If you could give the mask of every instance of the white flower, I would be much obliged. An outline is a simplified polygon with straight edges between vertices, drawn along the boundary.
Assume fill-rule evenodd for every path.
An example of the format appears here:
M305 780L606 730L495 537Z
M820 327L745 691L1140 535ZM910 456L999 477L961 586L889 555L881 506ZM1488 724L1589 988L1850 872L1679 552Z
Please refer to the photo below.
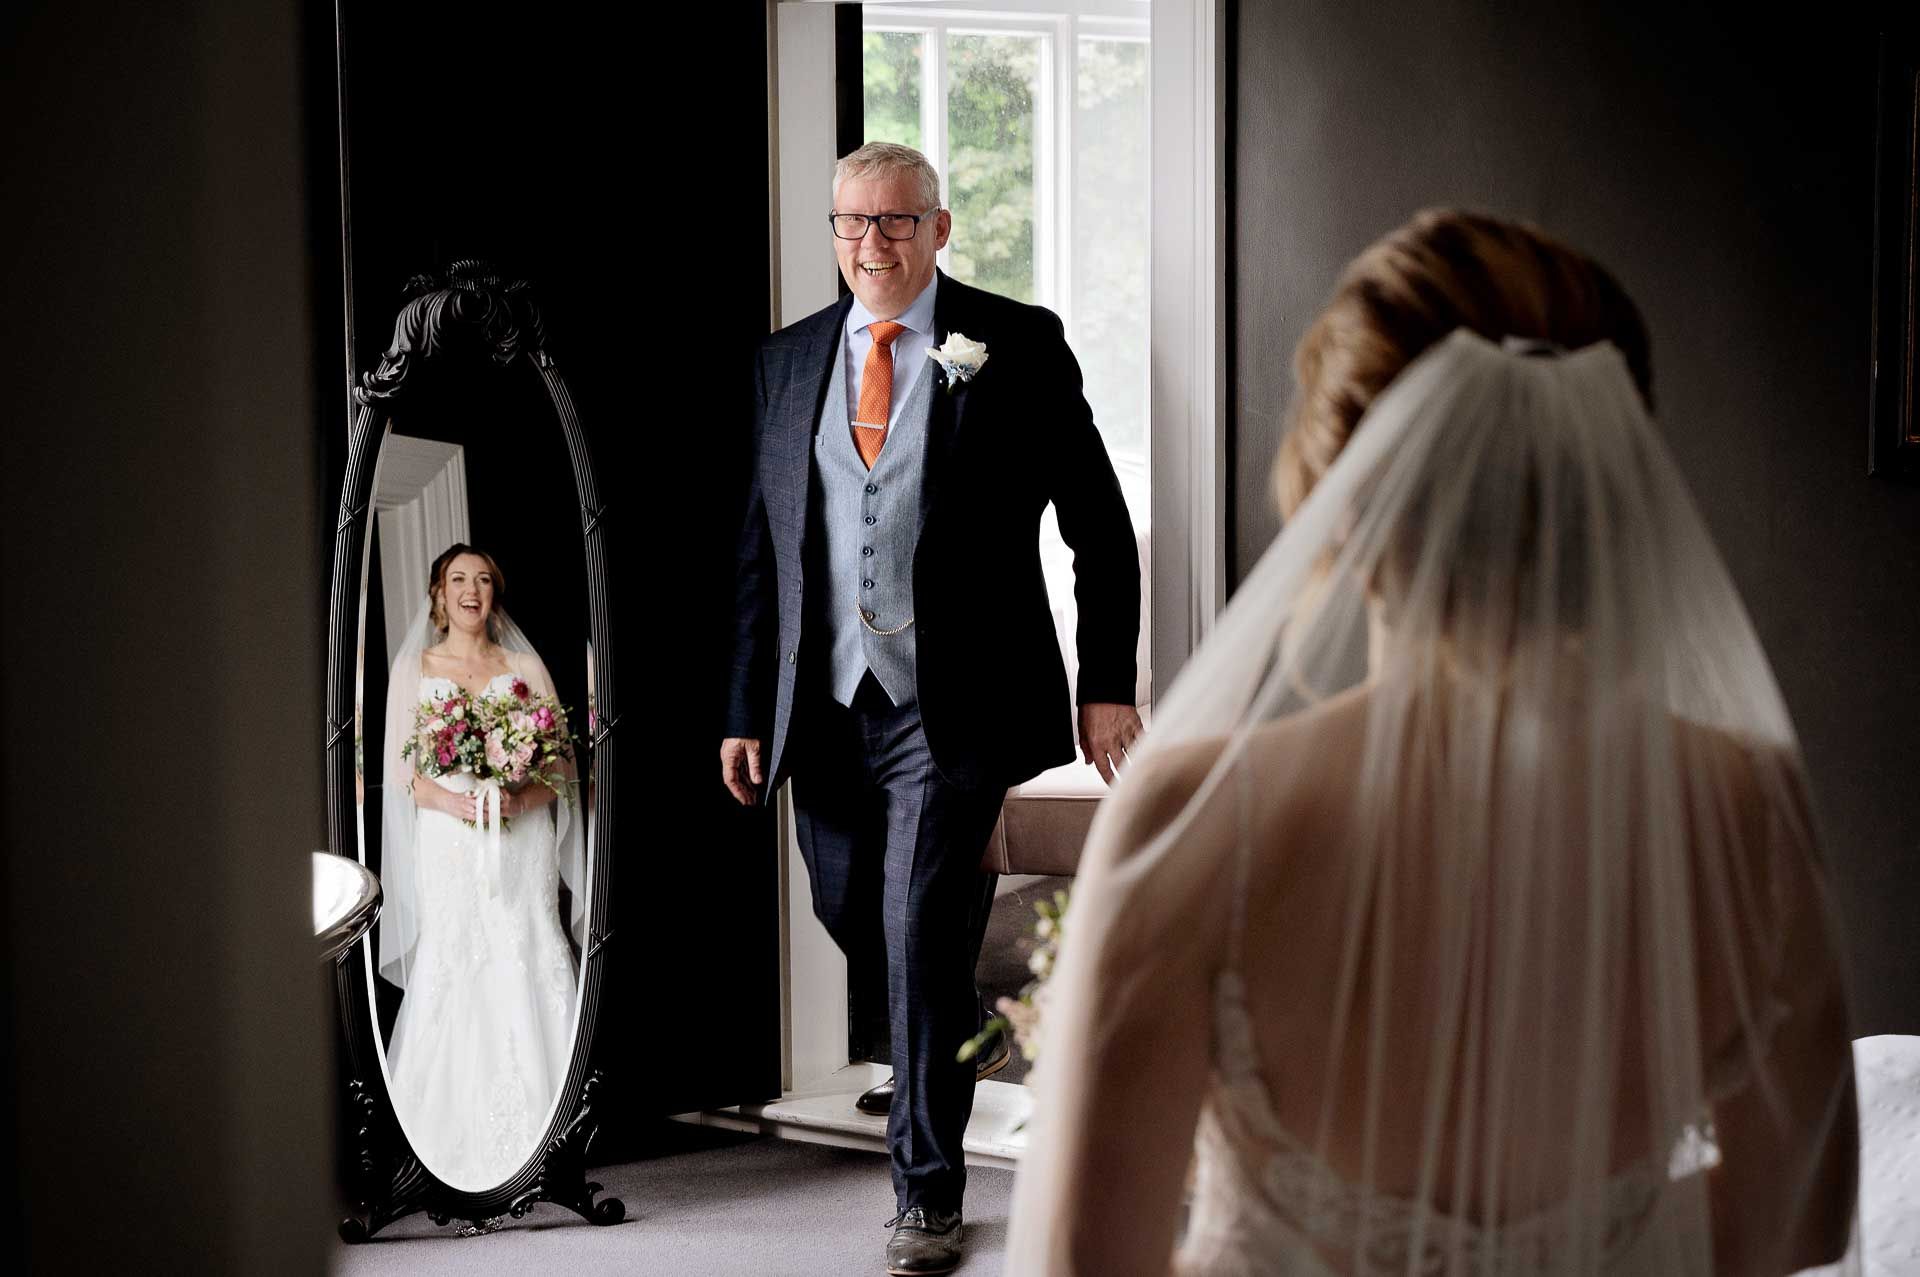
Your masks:
M928 351L928 357L940 365L948 375L949 393L958 385L969 381L980 372L989 357L985 344L969 338L956 331L950 333L943 344Z

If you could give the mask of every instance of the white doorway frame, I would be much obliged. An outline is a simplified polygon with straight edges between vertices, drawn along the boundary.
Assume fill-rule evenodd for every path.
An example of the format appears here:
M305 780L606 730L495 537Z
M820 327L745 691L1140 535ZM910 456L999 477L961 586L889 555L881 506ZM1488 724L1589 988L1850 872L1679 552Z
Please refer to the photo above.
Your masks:
M1149 579L1150 667L1156 700L1209 630L1226 601L1225 166L1225 0L1154 0L1151 17L1152 264L1150 465L1155 543ZM796 840L788 785L777 797L780 875L782 1097L776 1102L680 1116L683 1120L855 1147L885 1149L885 1120L853 1112L850 1097L887 1076L884 1066L849 1063L846 1048L846 962L814 916ZM794 322L837 299L837 268L822 225L834 159L834 7L830 0L765 0L768 43L771 329ZM1014 1166L1024 1139L1011 1129L1026 1118L1027 1088L989 1081L980 1085L967 1142L969 1163ZM1025 17L1045 8L1043 0L1008 0L1006 8Z

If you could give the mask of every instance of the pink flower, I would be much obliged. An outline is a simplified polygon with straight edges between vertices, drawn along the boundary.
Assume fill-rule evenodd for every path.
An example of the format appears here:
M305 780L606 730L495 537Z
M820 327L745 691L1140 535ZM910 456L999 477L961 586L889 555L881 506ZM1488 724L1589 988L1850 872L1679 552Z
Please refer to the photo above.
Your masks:
M496 729L486 737L485 752L488 763L497 770L505 770L508 765L508 757L504 744L504 731Z
M533 726L536 730L545 731L552 730L555 726L554 714L550 707L542 706L534 711L529 717Z
M453 750L443 745L437 752L437 756L439 763L443 766L450 766L454 761L456 756Z
M525 742L515 748L512 754L513 761L516 768L523 770L533 757L534 751L534 746L532 742Z
M459 703L458 698L449 698L443 703L441 708L443 713L451 714L457 708Z
M516 678L512 684L512 691L514 696L523 701L529 699L531 695L529 685L523 680Z
M533 717L524 712L516 710L510 712L508 716L511 727L517 732L527 732L533 725Z

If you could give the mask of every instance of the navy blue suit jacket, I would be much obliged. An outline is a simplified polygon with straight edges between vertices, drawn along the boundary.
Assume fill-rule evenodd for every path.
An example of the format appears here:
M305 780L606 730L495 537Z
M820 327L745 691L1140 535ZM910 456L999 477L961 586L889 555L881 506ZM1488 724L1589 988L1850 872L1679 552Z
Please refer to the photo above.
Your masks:
M922 490L922 529L912 558L918 702L929 749L940 774L959 786L1011 786L1077 756L1064 672L1040 564L1038 528L1046 504L1053 503L1062 537L1074 553L1079 702L1134 703L1141 585L1135 535L1114 471L1083 395L1080 369L1054 313L971 287L941 274L935 299L935 344L956 331L987 346L988 360L976 378L949 391L937 366ZM809 504L817 498L811 458L833 360L843 357L843 329L852 298L847 298L763 339L758 352L751 486L739 542L735 619L725 735L765 740L763 803L804 759L788 752L797 681L804 687L829 655L807 592Z

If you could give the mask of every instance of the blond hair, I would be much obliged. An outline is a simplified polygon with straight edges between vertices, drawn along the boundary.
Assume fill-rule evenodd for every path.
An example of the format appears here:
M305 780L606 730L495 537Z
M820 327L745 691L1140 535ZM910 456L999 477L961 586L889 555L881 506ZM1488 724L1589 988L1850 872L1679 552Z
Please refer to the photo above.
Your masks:
M1543 340L1570 349L1608 340L1620 349L1649 408L1653 405L1649 336L1637 307L1609 272L1591 259L1528 225L1455 209L1429 209L1368 247L1345 269L1331 300L1299 342L1294 357L1296 389L1288 428L1273 466L1270 488L1283 516L1289 517L1336 459L1374 398L1415 358L1454 329L1464 326L1497 343L1509 335Z

